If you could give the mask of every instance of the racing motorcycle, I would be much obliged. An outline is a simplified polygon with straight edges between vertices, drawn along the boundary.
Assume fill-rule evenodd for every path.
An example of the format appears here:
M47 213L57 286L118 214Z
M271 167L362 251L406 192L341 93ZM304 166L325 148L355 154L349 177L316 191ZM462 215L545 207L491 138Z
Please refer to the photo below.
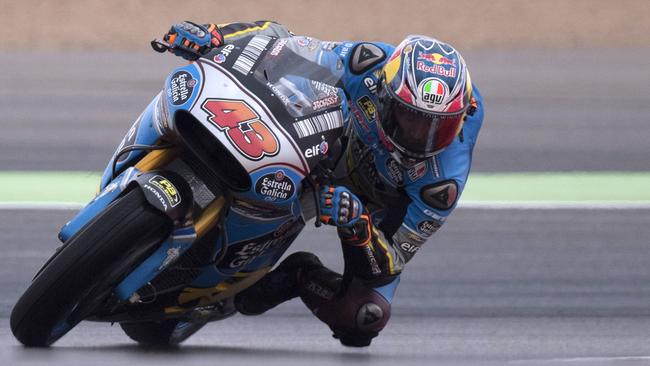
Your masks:
M318 208L318 187L340 160L347 116L344 93L339 87L343 71L339 64L332 69L319 62L324 57L337 57L322 51L317 40L302 37L280 38L256 35L216 48L187 65L174 70L165 80L163 90L154 98L129 129L103 173L97 195L58 233L62 244L40 270L12 310L11 329L16 338L26 346L50 346L83 320L118 323L129 337L142 344L173 345L182 342L207 323L235 314L233 297L263 277L280 258ZM157 40L151 43L157 51L165 51L169 45Z

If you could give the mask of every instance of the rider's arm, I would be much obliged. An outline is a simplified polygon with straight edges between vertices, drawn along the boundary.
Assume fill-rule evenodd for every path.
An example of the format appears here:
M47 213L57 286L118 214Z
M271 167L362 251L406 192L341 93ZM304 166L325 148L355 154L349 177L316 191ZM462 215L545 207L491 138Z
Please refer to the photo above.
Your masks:
M170 30L163 36L163 40L169 44L169 51L188 60L192 61L205 54L214 48L243 37L260 34L278 37L287 37L291 35L287 28L277 23L270 21L259 21L251 23L234 23L218 25L214 24L199 24L188 21L184 21L171 26ZM151 44L155 50L160 51L155 42Z
M368 217L367 221L359 220L353 236L349 229L339 228L339 235L343 243L347 267L355 268L355 275L361 277L374 287L390 282L401 273L406 263L410 261L423 245L443 224L455 208L466 183L471 163L471 156L483 119L483 104L479 90L474 87L474 97L463 128L463 134L443 152L428 162L429 173L419 180L405 187L404 205L400 207L386 207L387 214L382 221L374 222ZM366 232L371 234L363 236Z
M282 38L291 36L292 34L285 26L273 21L257 21L250 23L239 22L237 23L219 24L218 27L226 43L251 35L258 35L258 34Z

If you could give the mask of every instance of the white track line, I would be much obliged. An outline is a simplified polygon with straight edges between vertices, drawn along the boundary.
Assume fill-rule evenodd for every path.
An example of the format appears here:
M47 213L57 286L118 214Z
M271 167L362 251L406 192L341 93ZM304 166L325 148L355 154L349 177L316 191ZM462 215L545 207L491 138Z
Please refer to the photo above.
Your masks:
M516 209L527 210L531 209L544 210L571 209L613 209L617 210L630 209L650 209L650 201L633 202L629 201L460 201L457 207L476 209Z
M82 208L85 204L70 202L0 202L0 210L77 210Z
M545 359L541 359L519 360L509 361L508 364L530 364L557 363L581 363L604 362L627 361L645 361L650 360L650 356L620 356L616 357L587 357L565 358Z
M598 209L615 210L628 210L641 209L645 210L650 209L650 201L633 202L621 201L586 202L582 201L507 201L461 201L458 205L459 208L471 209L510 210L560 210L565 209L588 210ZM0 201L0 210L77 210L82 208L86 204L71 202L4 202Z

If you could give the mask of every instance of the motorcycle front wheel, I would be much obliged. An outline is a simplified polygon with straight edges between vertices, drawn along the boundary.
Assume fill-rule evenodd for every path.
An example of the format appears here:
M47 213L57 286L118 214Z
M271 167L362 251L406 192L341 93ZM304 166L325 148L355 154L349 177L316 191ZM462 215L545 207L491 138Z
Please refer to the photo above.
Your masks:
M173 225L170 219L162 213L149 205L140 189L134 188L116 200L64 244L63 248L55 254L43 267L13 308L10 320L11 329L15 337L25 346L46 347L55 342L91 313L93 309L102 303L120 281L136 266L147 258L172 231Z

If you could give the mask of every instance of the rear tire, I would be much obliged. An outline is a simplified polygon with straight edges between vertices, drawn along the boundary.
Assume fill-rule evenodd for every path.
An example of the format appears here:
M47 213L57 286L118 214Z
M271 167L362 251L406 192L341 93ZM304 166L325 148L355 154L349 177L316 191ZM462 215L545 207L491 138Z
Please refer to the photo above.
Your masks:
M172 231L172 221L162 213L149 205L140 189L135 188L113 202L92 221L66 242L62 250L55 255L32 282L13 308L10 321L11 329L15 337L26 346L48 347L75 326L105 299L94 299L95 303L84 303L89 294L95 295L110 291L133 268L144 260ZM120 273L120 277L110 278L113 273ZM97 288L100 283L104 288Z
M158 322L130 322L120 323L121 328L131 339L143 346L158 347L172 347L178 345L202 328L207 323L195 321L187 322L178 319L169 319Z

